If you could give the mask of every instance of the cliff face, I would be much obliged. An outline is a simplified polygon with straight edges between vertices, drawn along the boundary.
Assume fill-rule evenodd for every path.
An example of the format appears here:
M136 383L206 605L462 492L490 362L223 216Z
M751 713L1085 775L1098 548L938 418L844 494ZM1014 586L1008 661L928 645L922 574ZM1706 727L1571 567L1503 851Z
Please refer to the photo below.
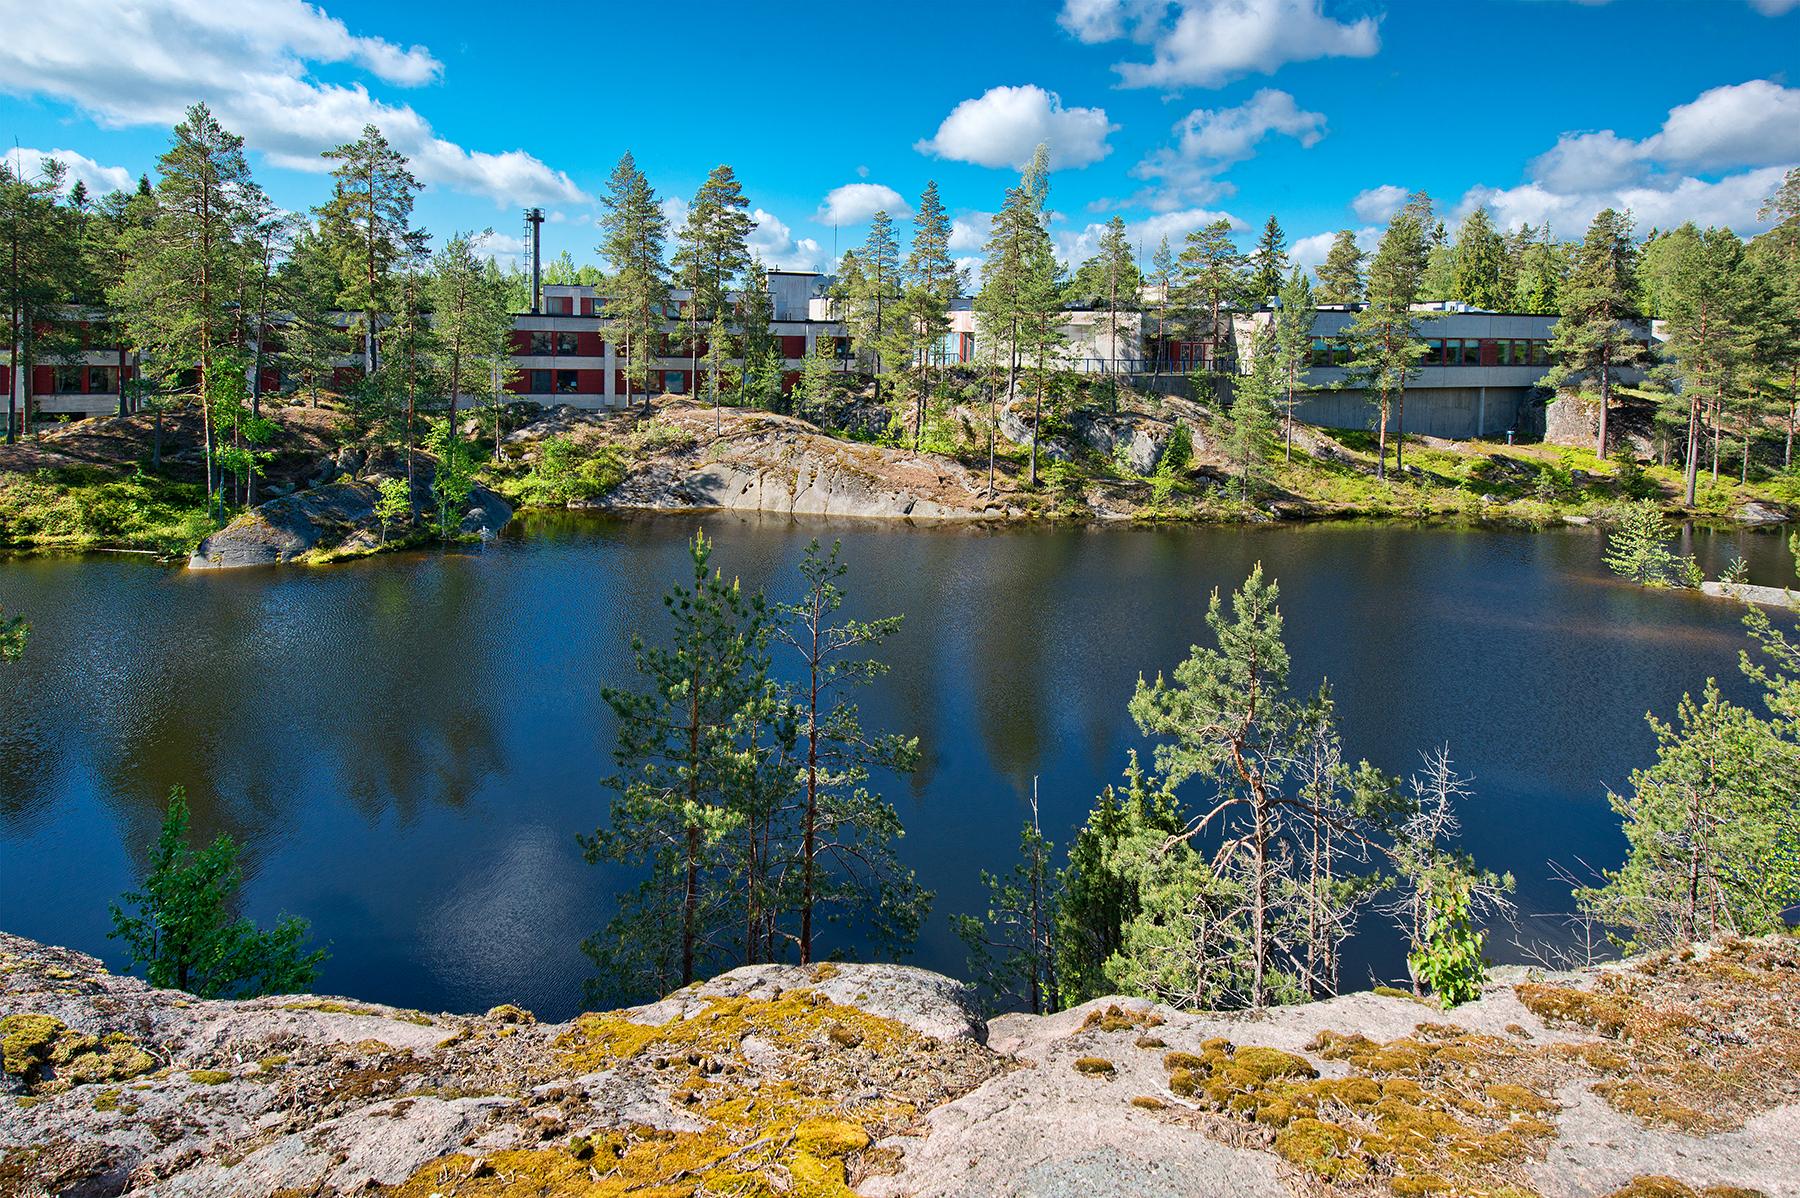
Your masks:
M847 965L742 968L646 1007L546 1025L509 1006L478 1016L430 1014L313 995L210 1002L107 974L93 958L0 934L0 1022L7 1092L0 1096L0 1194L323 1195L1065 1195L1503 1194L1685 1196L1800 1195L1800 945L1790 939L1750 942L1539 980L1511 977L1490 984L1480 1001L1446 1013L1404 995L1367 993L1251 1017L1180 1013L1134 1000L1105 1000L1053 1016L976 1020L958 983L910 967Z

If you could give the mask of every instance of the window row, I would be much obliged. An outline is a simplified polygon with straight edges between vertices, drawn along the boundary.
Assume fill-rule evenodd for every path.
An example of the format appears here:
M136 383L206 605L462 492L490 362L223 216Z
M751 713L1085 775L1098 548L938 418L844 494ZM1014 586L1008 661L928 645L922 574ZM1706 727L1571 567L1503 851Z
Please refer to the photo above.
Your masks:
M1421 366L1546 366L1550 364L1547 339L1528 339L1427 338L1423 340L1424 351L1417 364ZM1314 338L1310 365L1320 367L1349 365L1352 348L1345 338Z

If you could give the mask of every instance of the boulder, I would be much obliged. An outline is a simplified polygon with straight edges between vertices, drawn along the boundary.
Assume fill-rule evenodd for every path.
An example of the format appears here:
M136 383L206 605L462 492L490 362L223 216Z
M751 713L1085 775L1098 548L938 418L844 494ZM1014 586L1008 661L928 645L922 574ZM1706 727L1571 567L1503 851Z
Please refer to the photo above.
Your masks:
M378 480L343 479L267 501L203 540L190 558L189 569L224 569L277 564L320 550L369 550L380 543L380 523L375 514ZM472 489L459 528L464 534L495 532L510 519L513 511L503 498L479 484ZM423 511L433 506L429 478L422 474L415 479L414 501Z
M1740 508L1735 517L1739 523L1751 526L1765 526L1785 523L1790 519L1785 512L1757 501L1751 501Z
M1124 463L1135 473L1145 475L1153 473L1172 432L1172 425L1140 417L1079 414L1072 420L1078 436L1089 446L1109 459L1123 458Z

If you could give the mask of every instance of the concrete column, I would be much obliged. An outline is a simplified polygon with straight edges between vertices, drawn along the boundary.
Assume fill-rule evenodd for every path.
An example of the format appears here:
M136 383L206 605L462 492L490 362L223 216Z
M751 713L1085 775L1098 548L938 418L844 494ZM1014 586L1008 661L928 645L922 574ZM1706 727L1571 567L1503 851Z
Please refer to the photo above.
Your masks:
M1486 388L1485 385L1478 387L1478 413L1476 427L1476 437L1479 438L1485 435L1485 408Z

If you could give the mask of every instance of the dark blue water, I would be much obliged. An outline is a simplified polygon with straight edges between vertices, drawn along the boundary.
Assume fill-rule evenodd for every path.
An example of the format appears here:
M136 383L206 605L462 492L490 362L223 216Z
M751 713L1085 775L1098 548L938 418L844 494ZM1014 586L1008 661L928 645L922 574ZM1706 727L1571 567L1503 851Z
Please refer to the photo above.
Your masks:
M126 557L0 561L0 605L34 622L27 659L0 671L0 928L122 960L107 933L107 902L132 885L170 784L185 784L201 835L227 830L244 845L246 911L265 921L284 911L307 915L331 952L319 989L431 1009L471 1010L513 1000L555 1017L575 1010L589 966L576 945L603 922L627 874L583 863L574 836L603 820L613 725L599 688L629 683L629 633L658 627L661 591L684 572L685 539L702 524L717 541L716 563L778 599L793 594L796 564L811 536L842 539L855 616L907 615L886 655L894 670L863 704L866 724L920 735L925 767L886 788L908 827L902 854L939 898L913 960L955 974L963 960L945 913L980 910L979 871L1009 866L1036 774L1047 834L1061 846L1137 740L1124 707L1138 673L1170 668L1200 634L1208 591L1237 584L1256 560L1280 581L1296 688L1334 681L1347 755L1408 772L1427 748L1446 743L1478 793L1465 815L1468 843L1487 866L1515 872L1531 932L1550 936L1570 901L1546 862L1615 864L1624 847L1605 796L1653 753L1644 712L1671 713L1681 694L1717 674L1728 696L1755 702L1736 665L1746 640L1733 604L1619 584L1602 569L1600 537L1588 530L1518 533L1349 525L1262 529L919 530L864 522L809 524L726 517L531 519L477 555L395 557L336 567L194 575ZM1735 550L1751 559L1753 582L1793 577L1785 539L1763 533L1696 533L1691 547L1713 571ZM1399 947L1376 923L1354 955L1360 973L1403 970Z

